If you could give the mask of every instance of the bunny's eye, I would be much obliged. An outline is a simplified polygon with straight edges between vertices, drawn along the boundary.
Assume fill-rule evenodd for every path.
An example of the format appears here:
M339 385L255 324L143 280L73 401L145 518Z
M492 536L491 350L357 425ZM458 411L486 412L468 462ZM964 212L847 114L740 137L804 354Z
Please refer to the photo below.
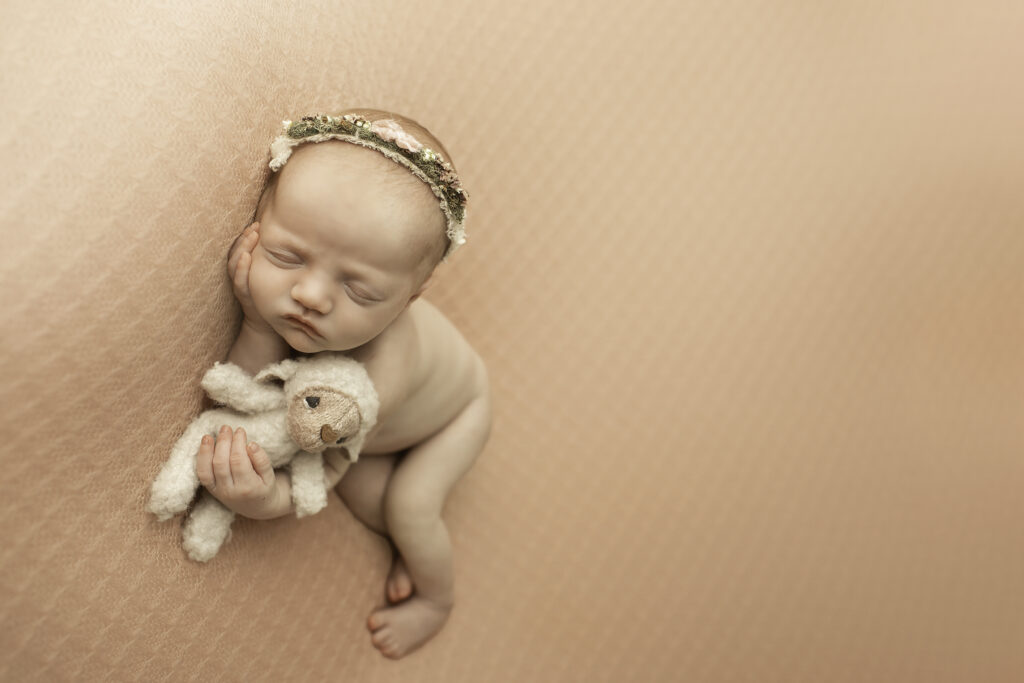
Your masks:
M310 396L305 398L307 405L311 408L316 408L320 401L319 397Z

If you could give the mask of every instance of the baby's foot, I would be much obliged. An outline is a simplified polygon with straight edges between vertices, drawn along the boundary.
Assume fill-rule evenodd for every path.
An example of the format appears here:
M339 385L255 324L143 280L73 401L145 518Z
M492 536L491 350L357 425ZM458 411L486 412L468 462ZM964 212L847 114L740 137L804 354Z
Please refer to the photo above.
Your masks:
M393 604L398 603L410 597L412 593L413 586L411 577L400 555L397 551L393 551L393 563L388 577L386 581L386 596L388 601Z
M381 653L389 658L398 659L420 647L441 629L451 611L451 606L440 605L420 596L415 596L398 606L378 610L372 613L368 619L368 626L372 633L371 640Z

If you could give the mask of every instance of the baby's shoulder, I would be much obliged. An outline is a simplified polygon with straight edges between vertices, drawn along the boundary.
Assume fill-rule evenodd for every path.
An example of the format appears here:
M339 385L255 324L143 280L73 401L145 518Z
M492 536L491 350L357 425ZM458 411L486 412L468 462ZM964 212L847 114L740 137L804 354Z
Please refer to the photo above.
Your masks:
M461 365L468 361L478 361L479 358L471 345L452 321L437 307L421 298L410 307L411 321L410 331L414 339L411 343L417 350L420 361L430 367Z

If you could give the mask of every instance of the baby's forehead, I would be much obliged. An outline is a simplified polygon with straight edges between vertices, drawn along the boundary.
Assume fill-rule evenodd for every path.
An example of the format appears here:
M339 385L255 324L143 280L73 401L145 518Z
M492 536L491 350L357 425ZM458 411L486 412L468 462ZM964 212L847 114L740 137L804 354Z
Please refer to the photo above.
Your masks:
M272 201L275 211L296 212L312 215L348 209L386 233L372 236L382 249L420 253L431 250L431 245L443 246L446 222L437 200L428 186L406 169L376 151L340 141L301 144L278 173L277 184Z
M421 203L425 197L432 198L433 194L428 186L403 167L376 151L346 142L332 140L319 143L309 143L299 146L279 173L279 184L287 190L297 190L312 183L349 187L356 186L362 190L358 195L378 200L384 198L392 202Z
M435 196L429 187L407 169L374 150L341 141L327 141L319 143L308 143L298 147L279 172L276 191L286 196L300 194L315 186L329 195L336 192L360 201L378 203L406 223L421 227L427 239L438 231L443 235L446 225L444 215Z

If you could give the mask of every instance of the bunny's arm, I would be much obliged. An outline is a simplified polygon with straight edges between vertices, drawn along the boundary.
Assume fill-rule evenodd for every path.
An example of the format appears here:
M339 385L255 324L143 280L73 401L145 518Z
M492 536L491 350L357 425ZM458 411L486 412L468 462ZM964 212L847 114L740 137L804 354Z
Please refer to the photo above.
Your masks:
M291 496L295 506L296 516L300 518L317 513L327 505L327 483L322 455L301 451L295 455L290 465L291 475Z

